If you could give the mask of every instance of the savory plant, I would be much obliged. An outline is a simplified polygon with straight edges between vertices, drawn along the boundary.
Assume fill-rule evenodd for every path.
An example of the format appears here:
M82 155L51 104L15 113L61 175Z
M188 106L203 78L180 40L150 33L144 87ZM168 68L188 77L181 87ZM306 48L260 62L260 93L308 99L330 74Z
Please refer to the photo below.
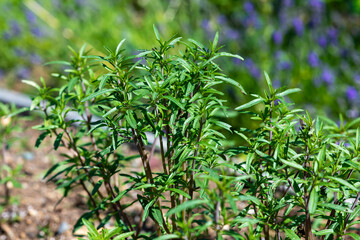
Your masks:
M251 115L250 121L257 122L257 129L240 129L236 131L222 119L228 116L228 109L221 97L224 93L215 87L224 83L231 84L246 94L239 83L223 74L215 59L221 57L243 58L237 55L219 51L217 33L208 48L192 39L185 42L177 35L164 42L154 26L158 46L127 57L123 48L124 39L115 50L107 49L108 56L90 56L84 46L77 52L71 49L73 55L70 62L52 62L66 65L65 73L52 75L65 82L62 87L55 89L48 88L42 78L42 87L34 82L28 82L40 91L33 101L32 110L42 111L44 123L35 127L43 132L37 140L36 146L40 145L46 136L54 137L54 149L65 148L64 160L57 163L45 174L45 178L56 183L58 187L64 189L64 198L77 186L82 186L88 197L89 212L82 215L74 228L74 233L81 225L86 224L91 239L154 239L222 239L225 235L237 239L271 239L299 239L302 235L307 239L314 239L317 235L329 240L347 235L360 238L351 228L357 223L359 192L359 184L356 180L360 170L358 160L360 131L356 130L359 120L340 126L325 118L312 119L309 114L298 109L293 109L284 97L300 89L273 89L269 76L265 75L269 90L262 96L252 94L256 99L235 109L239 113ZM224 130L232 137L234 132L244 139L243 144L233 148L229 138L224 137ZM97 230L111 220L116 222L117 227L112 230L103 229L100 234L88 220L98 223ZM120 147L125 144L132 144L137 154L124 156ZM126 167L135 159L140 159L142 170L129 172ZM151 221L154 228L145 230L145 223ZM160 167L154 168L158 158ZM70 118L75 112L79 118ZM134 212L133 206L141 212Z

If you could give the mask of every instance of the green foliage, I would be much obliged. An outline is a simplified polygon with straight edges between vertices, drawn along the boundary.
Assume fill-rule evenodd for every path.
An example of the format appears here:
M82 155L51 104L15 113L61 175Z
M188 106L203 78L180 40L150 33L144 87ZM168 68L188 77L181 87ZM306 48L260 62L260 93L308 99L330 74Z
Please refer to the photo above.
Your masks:
M286 99L288 95L299 91L299 89L273 88L269 75L265 74L268 91L264 91L264 95L251 94L255 99L234 109L244 118L248 115L258 127L254 129L245 128L235 129L227 123L220 120L218 116L227 116L228 108L222 98L223 93L214 87L223 84L230 84L245 93L240 84L222 73L220 66L214 61L220 57L242 58L219 50L217 33L208 48L192 39L185 41L175 35L165 42L154 25L157 45L150 50L143 50L137 55L126 55L123 46L124 40L113 50L107 49L108 56L90 56L85 45L77 52L70 48L73 56L70 62L59 62L66 66L65 74L52 74L65 82L60 88L49 88L42 79L42 86L26 81L39 91L33 102L32 109L43 112L44 123L35 127L43 132L38 139L36 147L49 135L54 141L54 149L65 148L69 150L64 160L52 166L44 176L50 181L55 181L58 187L63 189L65 198L76 186L80 186L87 192L89 211L80 217L74 228L74 232L85 223L90 239L153 239L223 239L226 235L236 239L268 239L275 234L278 239L299 239L303 233L307 240L319 236L326 239L355 234L352 228L357 222L360 209L357 205L360 196L357 178L359 174L359 149L360 130L356 130L359 120L339 125L328 119L313 118L301 109L293 109ZM230 139L226 139L225 132L232 136L237 135L244 139L244 145L227 147ZM121 145L129 143L135 147L136 154L132 156L121 155ZM141 161L142 171L129 171L126 167L135 157ZM112 230L97 231L112 219L118 225ZM142 209L138 219L133 218L130 210L132 206ZM153 221L154 229L144 232L144 226L146 221ZM156 150L159 154L160 168L154 168ZM76 119L69 119L70 114L76 112L80 117ZM94 227L90 220L98 223L98 228Z

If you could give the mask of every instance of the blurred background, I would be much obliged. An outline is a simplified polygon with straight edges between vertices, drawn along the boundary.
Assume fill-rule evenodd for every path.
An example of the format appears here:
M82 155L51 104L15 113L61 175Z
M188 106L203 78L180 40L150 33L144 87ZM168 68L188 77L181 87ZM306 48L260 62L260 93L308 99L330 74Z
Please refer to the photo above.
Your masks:
M247 92L261 94L265 85L263 70L267 71L272 79L275 86L299 87L304 91L293 95L291 100L312 113L321 114L337 119L341 112L347 119L359 117L360 59L360 0L239 0L108 0L104 1L92 0L1 0L0 31L0 87L25 92L31 94L30 90L21 83L21 79L38 80L42 75L52 87L61 84L50 77L50 72L63 70L43 64L49 61L67 60L69 56L68 45L76 49L85 43L93 49L92 54L101 54L106 51L103 46L115 48L119 41L126 38L126 47L129 54L135 53L137 49L151 48L156 44L152 25L156 24L163 38L178 34L186 39L192 38L205 44L214 37L215 32L219 31L221 44L224 44L224 51L238 54L244 57L245 61L224 59L219 62L225 73L241 83ZM235 107L252 98L242 95L236 89L224 87L231 103Z

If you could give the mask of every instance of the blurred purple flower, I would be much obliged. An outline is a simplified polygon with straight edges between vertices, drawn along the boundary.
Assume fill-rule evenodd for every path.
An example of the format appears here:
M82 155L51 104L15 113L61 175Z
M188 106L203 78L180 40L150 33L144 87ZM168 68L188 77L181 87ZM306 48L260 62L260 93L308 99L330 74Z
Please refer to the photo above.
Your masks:
M318 37L317 41L320 47L325 48L327 47L327 38L323 35L322 35Z
M358 92L356 88L352 86L349 86L346 91L346 96L349 101L353 101L357 100L359 96Z
M19 48L14 48L13 50L15 55L18 57L21 57L25 55L25 54L24 50L23 50Z
M277 89L281 87L281 81L278 79L276 79L272 81L272 84L275 89Z
M303 22L301 18L297 17L293 19L292 23L294 28L297 35L301 36L303 34L304 28Z
M233 40L238 39L240 35L239 36L239 32L233 29L227 29L225 32L225 33L228 38L229 39Z
M26 10L25 13L26 18L28 22L32 24L36 22L36 17L32 11L28 10Z
M319 59L318 55L313 51L308 55L308 61L310 66L313 67L318 67L320 62Z
M354 77L353 75L354 80L356 83L360 83L360 74L354 74Z
M36 37L42 37L43 35L43 33L39 27L32 27L30 30L32 34Z
M323 81L324 82L329 85L332 85L334 83L335 77L331 70L328 68L324 68L322 72L321 77Z
M327 31L327 35L329 40L330 40L331 43L336 44L337 42L338 34L338 30L334 28L329 28Z
M42 63L42 59L38 54L34 53L30 55L30 60L32 64L40 64Z
M283 0L283 4L285 7L289 7L293 6L293 2L294 4L293 0Z
M221 14L221 15L218 16L217 20L218 24L223 25L227 24L227 20L226 16Z
M3 34L3 40L10 40L11 38L11 34L7 32L3 32L2 36Z
M19 24L14 20L13 19L10 23L10 27L12 32L12 34L16 36L21 34L21 28Z
M254 11L254 7L252 3L248 1L246 1L243 6L245 11L250 15L254 14L255 10Z
M257 78L255 79L260 79L261 77L261 71L259 69L252 60L253 59L246 59L244 62L246 68L252 77Z
M281 32L277 30L276 32L275 30L272 36L273 40L275 44L280 45L282 43L283 39L282 33Z
M321 12L323 9L325 4L324 3L322 0L307 0L309 1L309 5L314 11Z
M351 109L346 112L347 116L350 118L355 118L359 117L359 111L355 108L356 109Z
M282 70L287 70L292 68L292 66L291 62L287 61L281 61L278 66L279 69Z
M30 74L30 70L26 67L23 66L19 67L18 67L16 71L16 76L21 79L25 79L29 78Z
M209 32L210 31L211 31L210 21L208 20L204 20L206 19L202 20L201 25L202 28Z

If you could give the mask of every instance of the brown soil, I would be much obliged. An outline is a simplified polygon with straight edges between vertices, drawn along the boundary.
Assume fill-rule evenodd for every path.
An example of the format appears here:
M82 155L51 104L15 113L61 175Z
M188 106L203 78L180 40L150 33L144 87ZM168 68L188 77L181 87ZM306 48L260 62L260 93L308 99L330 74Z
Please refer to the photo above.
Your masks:
M56 189L55 183L47 182L43 178L44 173L49 169L54 162L58 161L59 157L52 149L51 142L45 142L36 151L33 146L39 133L29 127L25 131L21 133L21 140L16 142L6 153L6 162L13 167L19 164L23 165L21 173L17 179L22 183L22 188L15 188L9 185L12 201L3 211L0 211L0 240L14 239L76 239L72 233L72 228L78 219L86 210L86 200L82 192L79 188L70 194L60 202L62 198L62 193ZM4 187L0 184L0 203L4 202ZM81 229L76 233L81 234L86 234L85 229ZM65 231L60 228L61 224Z

